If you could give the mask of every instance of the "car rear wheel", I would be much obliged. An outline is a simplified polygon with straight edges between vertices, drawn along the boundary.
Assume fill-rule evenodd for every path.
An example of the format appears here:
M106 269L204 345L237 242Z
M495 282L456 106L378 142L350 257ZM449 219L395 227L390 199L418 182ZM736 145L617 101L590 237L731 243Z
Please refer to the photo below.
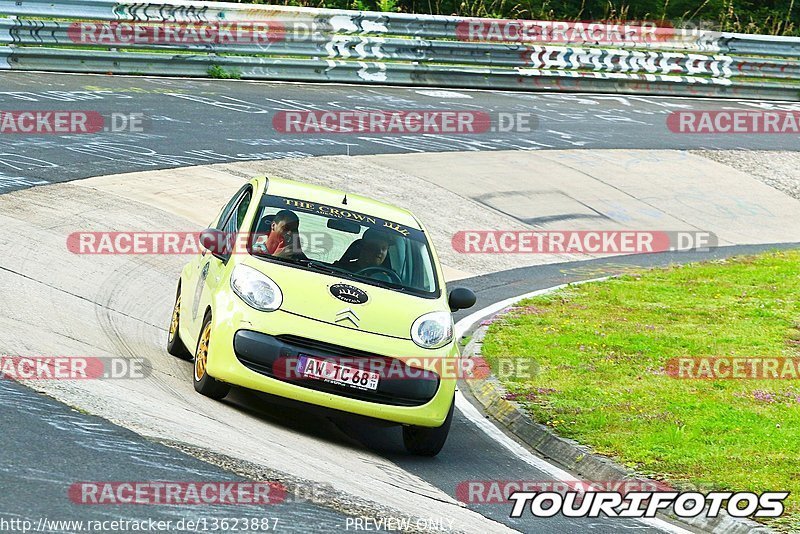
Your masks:
M407 426L403 427L403 439L406 450L410 453L415 455L432 457L437 455L441 450L446 442L453 419L455 399L454 398L447 416L444 422L441 426L432 428L415 426Z
M180 338L179 329L181 309L181 292L179 286L177 293L170 323L167 344L167 352L172 355L185 360L192 361L192 355Z
M205 396L218 400L220 400L226 396L230 390L230 385L219 381L210 376L207 371L207 366L212 326L211 315L209 312L204 319L203 324L195 353L194 374L193 372L195 390Z

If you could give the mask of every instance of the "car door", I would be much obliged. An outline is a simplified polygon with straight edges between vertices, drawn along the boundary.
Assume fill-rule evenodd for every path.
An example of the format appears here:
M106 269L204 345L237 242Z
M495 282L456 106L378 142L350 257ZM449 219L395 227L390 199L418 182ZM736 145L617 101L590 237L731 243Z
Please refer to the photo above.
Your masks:
M209 250L203 249L192 269L195 273L191 289L191 297L190 322L192 326L193 340L198 337L205 311L210 303L212 294L217 288L222 279L222 275L227 263L211 254ZM235 241L253 197L253 187L248 183L237 192L223 209L213 226L231 237L231 244Z

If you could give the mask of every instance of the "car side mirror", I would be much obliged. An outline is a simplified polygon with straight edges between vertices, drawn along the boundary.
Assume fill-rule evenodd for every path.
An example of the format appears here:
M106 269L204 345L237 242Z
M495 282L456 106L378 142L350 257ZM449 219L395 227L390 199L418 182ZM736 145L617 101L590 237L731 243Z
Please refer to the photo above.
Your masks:
M455 288L449 293L448 302L451 312L469 308L475 305L476 301L476 295L471 290L464 288Z
M218 229L212 228L207 228L200 233L200 244L206 249L210 251L213 256L225 262L230 258L230 245L228 235Z

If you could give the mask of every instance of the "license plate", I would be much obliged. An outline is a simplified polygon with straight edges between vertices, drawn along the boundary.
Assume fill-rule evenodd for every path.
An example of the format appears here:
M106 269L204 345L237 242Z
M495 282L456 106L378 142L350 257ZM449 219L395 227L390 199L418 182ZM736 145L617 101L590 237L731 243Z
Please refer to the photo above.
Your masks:
M378 373L338 364L334 361L317 358L300 354L298 360L298 366L297 370L300 376L364 390L376 390L379 382L379 375Z

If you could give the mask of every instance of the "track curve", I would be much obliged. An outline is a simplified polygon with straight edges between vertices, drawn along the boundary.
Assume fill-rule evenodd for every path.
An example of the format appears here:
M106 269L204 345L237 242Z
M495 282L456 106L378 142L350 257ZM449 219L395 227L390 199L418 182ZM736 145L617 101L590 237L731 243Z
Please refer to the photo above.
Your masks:
M149 360L155 370L147 380L43 384L29 384L65 402L150 437L184 443L208 453L244 459L305 481L333 484L329 500L350 513L423 514L432 519L450 518L452 528L469 532L615 530L652 530L649 526L633 521L509 519L505 506L461 506L454 498L456 484L465 480L547 480L548 475L533 469L459 415L449 442L442 454L432 461L411 458L400 452L398 429L298 407L292 403L250 392L236 391L222 404L197 396L191 386L191 365L169 357L163 349L177 274L184 259L176 256L77 256L64 249L67 234L77 230L196 230L211 217L197 206L198 194L212 213L248 174L247 165L220 171L212 178L198 176L193 185L174 174L151 180L143 191L137 178L92 179L0 194L0 221L4 252L0 260L0 305L15 312L0 319L0 352L12 354L64 354L123 357ZM643 142L658 148L681 148L680 142L661 130L666 112L689 104L682 100L477 92L429 91L278 84L229 84L211 81L3 74L2 106L27 109L90 105L106 112L141 111L161 118L156 123L170 126L137 136L84 138L0 140L0 173L6 191L124 171L165 168L203 163L349 153L409 153L463 150L483 152L505 149L642 147ZM542 128L527 140L499 135L470 139L402 138L279 138L252 118L294 105L306 109L323 108L333 101L388 106L444 106L513 111L535 109L567 128ZM779 203L769 230L760 241L731 231L727 243L762 243L750 249L730 249L692 256L667 254L577 262L583 258L547 258L547 268L520 264L459 264L459 277L487 273L461 282L477 289L484 304L535 289L624 270L627 266L664 264L769 247L768 243L787 241L800 225L785 213L799 203L746 182L763 196L756 205ZM529 224L520 213L499 211L496 199L478 199L462 191L461 197L486 224ZM731 213L727 220L715 213L686 223L693 227L714 221L721 232L742 214ZM597 118L619 117L622 107L634 107L636 121ZM236 151L241 141L270 149L245 153ZM394 168L413 174L408 162L393 161ZM610 124L614 135L601 134L598 124ZM647 195L630 195L629 208ZM433 175L429 183L447 190ZM746 108L754 103L727 103Z
M303 84L36 73L1 72L0 106L6 111L92 110L110 120L112 114L141 114L145 119L139 132L102 131L80 135L11 135L0 137L0 191L116 173L217 163L331 155L393 154L456 151L580 149L706 149L796 150L796 136L672 134L666 120L672 111L712 109L771 110L800 110L799 103L574 94L452 90ZM488 112L493 127L480 133L443 135L395 135L388 133L284 134L271 123L277 111L346 111L365 110L451 110ZM498 114L524 114L533 119L523 131L505 131Z

